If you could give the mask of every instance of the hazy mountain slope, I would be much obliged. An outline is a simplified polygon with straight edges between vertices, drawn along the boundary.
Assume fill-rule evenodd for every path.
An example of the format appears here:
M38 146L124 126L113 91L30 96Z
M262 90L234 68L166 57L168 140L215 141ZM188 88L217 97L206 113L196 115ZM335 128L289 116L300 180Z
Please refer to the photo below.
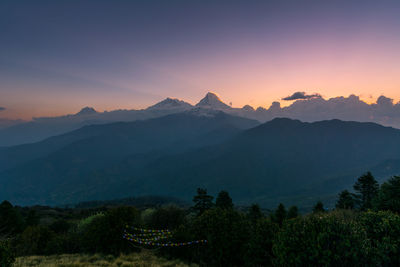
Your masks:
M247 130L238 130L250 127L257 122L227 115L221 112L212 113L206 110L198 109L157 119L128 123L119 123L86 127L70 134L75 134L89 129L96 134L73 142L43 157L18 166L0 174L2 185L0 195L17 203L72 203L77 201L109 199L153 194L179 197L190 200L197 187L205 187L214 194L221 190L228 190L239 203L259 202L265 206L273 207L277 202L283 201L287 203L295 199L301 205L306 206L320 198L333 200L339 190L350 188L357 176L369 170L374 171L381 178L396 174L400 169L396 166L400 160L400 130L385 127L371 123L345 122L337 120L308 123L287 119L277 119Z
M376 165L388 159L400 159L400 131L392 128L387 128L371 123L344 122L336 120L313 123L307 123L286 119L276 119L272 121L245 132L239 137L225 144L157 160L148 167L149 171L140 182L132 181L132 188L141 186L135 193L142 191L190 197L193 193L196 187L204 186L214 193L222 189L229 190L236 200L249 202L258 201L268 203L275 199L288 196L295 197L303 194L305 198L337 193L337 191L351 186L356 178L367 170L377 171ZM387 176L398 173L396 168L383 173L377 172L377 175L383 175Z
M92 108L88 107L83 108L82 110L75 114L56 117L52 117L36 118L28 122L23 122L7 128L0 129L0 146L12 146L21 144L32 143L40 141L50 137L66 133L80 128L84 126L96 124L104 124L123 121L125 122L155 118L171 114L182 112L191 108L190 104L180 100L168 98L144 110L116 110L108 112L98 112Z
M0 118L0 130L6 128L10 127L14 125L19 124L25 122L22 120L15 119L17 120L10 119Z
M15 160L10 163L3 150L3 170L10 164L14 167L0 174L0 180L3 185L0 193L3 198L16 199L28 202L37 200L45 202L51 199L59 202L65 199L67 195L79 190L81 186L85 186L83 194L89 196L91 184L97 188L103 184L101 180L93 176L97 171L113 165L129 156L138 155L133 168L138 164L143 164L144 154L149 154L148 158L152 159L158 155L181 153L187 149L214 144L222 142L238 133L241 129L245 129L255 126L258 122L228 115L221 112L208 112L205 117L204 111L200 109L149 120L126 123L118 123L88 126L62 136L55 137L36 144L7 148L8 155L12 152ZM19 157L26 155L26 151L36 153L36 159L15 164ZM50 193L56 189L60 188L61 195ZM107 176L104 181L111 180Z

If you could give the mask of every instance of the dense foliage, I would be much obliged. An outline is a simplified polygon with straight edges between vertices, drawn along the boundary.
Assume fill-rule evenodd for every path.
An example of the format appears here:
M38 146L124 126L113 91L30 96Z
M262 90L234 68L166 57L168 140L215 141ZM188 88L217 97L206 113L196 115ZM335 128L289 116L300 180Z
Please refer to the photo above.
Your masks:
M155 251L162 256L197 263L203 266L400 266L400 217L399 213L400 194L400 177L393 177L376 189L376 182L372 174L368 173L357 180L354 194L345 190L338 195L336 210L325 209L322 202L316 203L311 213L300 215L296 206L292 206L287 210L282 202L274 211L266 213L256 203L247 209L236 209L227 191L220 191L215 202L205 189L199 189L193 200L193 208L183 208L172 204L160 206L135 208L131 206L105 207L89 209L67 209L43 207L15 207L10 203L5 201L0 205L1 239L0 246L1 266L10 266L14 260L14 256L77 253L91 253L118 254L138 251L142 248L153 248L149 246L136 244L121 238L127 225L152 229L168 229L174 232L170 242L186 242L192 240L207 239L207 243L187 246L159 248Z
M6 241L0 241L0 266L3 267L8 267L12 266L12 265L15 260L15 258L11 248L8 242Z

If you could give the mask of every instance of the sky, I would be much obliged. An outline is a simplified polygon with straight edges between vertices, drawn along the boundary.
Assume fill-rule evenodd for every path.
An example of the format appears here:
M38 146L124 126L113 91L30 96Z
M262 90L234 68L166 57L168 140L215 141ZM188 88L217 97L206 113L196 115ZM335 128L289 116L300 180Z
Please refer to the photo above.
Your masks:
M113 1L92 0L27 1L1 0L0 8L0 118L25 119L42 116L53 116L76 112L85 106L92 106L98 110L131 109L144 108L167 97L175 97L196 104L209 90L218 93L225 102L237 107L245 105L269 107L273 101L280 101L284 106L292 103L281 99L297 92L319 94L325 98L355 94L367 102L372 103L381 95L393 98L397 104L400 98L400 1L339 0L333 1L286 0L266 1L177 1L173 0Z

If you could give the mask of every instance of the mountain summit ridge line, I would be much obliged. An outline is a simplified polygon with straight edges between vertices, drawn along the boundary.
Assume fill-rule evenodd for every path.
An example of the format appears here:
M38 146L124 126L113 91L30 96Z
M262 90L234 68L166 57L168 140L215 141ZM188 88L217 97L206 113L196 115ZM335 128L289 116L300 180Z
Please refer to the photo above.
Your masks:
M367 104L354 95L347 97L337 97L326 100L321 97L316 97L304 99L296 100L290 105L282 108L279 102L273 102L271 106L267 109L260 107L255 109L249 105L239 108L232 107L224 103L218 95L209 91L197 104L193 105L180 99L167 97L167 98L145 109L139 110L118 110L99 112L91 107L85 107L75 114L56 117L49 117L35 118L31 121L25 122L14 123L7 127L0 128L0 146L9 146L40 141L49 137L65 133L79 128L86 125L97 124L102 124L119 121L133 121L154 118L198 108L223 111L229 114L265 122L278 117L285 117L309 122L333 119L338 119L348 121L373 122L386 126L400 128L400 103L394 104L392 99L383 96L379 97L376 104Z

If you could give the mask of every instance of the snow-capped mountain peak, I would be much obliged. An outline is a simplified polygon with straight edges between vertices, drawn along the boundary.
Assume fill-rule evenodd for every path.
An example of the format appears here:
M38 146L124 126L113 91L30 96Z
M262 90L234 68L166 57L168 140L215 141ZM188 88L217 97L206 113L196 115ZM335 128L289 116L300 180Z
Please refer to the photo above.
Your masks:
M204 98L197 104L195 105L198 107L214 109L222 110L227 109L231 109L231 107L220 100L220 99L215 93L209 92L208 92Z
M179 109L184 110L192 108L192 105L184 101L174 98L170 98L168 97L162 101L157 103L154 105L147 108L147 109L152 110L156 110L154 109L160 110Z
M94 108L90 107L87 107L89 106L83 108L77 113L75 114L77 115L92 115L97 113L97 112Z

